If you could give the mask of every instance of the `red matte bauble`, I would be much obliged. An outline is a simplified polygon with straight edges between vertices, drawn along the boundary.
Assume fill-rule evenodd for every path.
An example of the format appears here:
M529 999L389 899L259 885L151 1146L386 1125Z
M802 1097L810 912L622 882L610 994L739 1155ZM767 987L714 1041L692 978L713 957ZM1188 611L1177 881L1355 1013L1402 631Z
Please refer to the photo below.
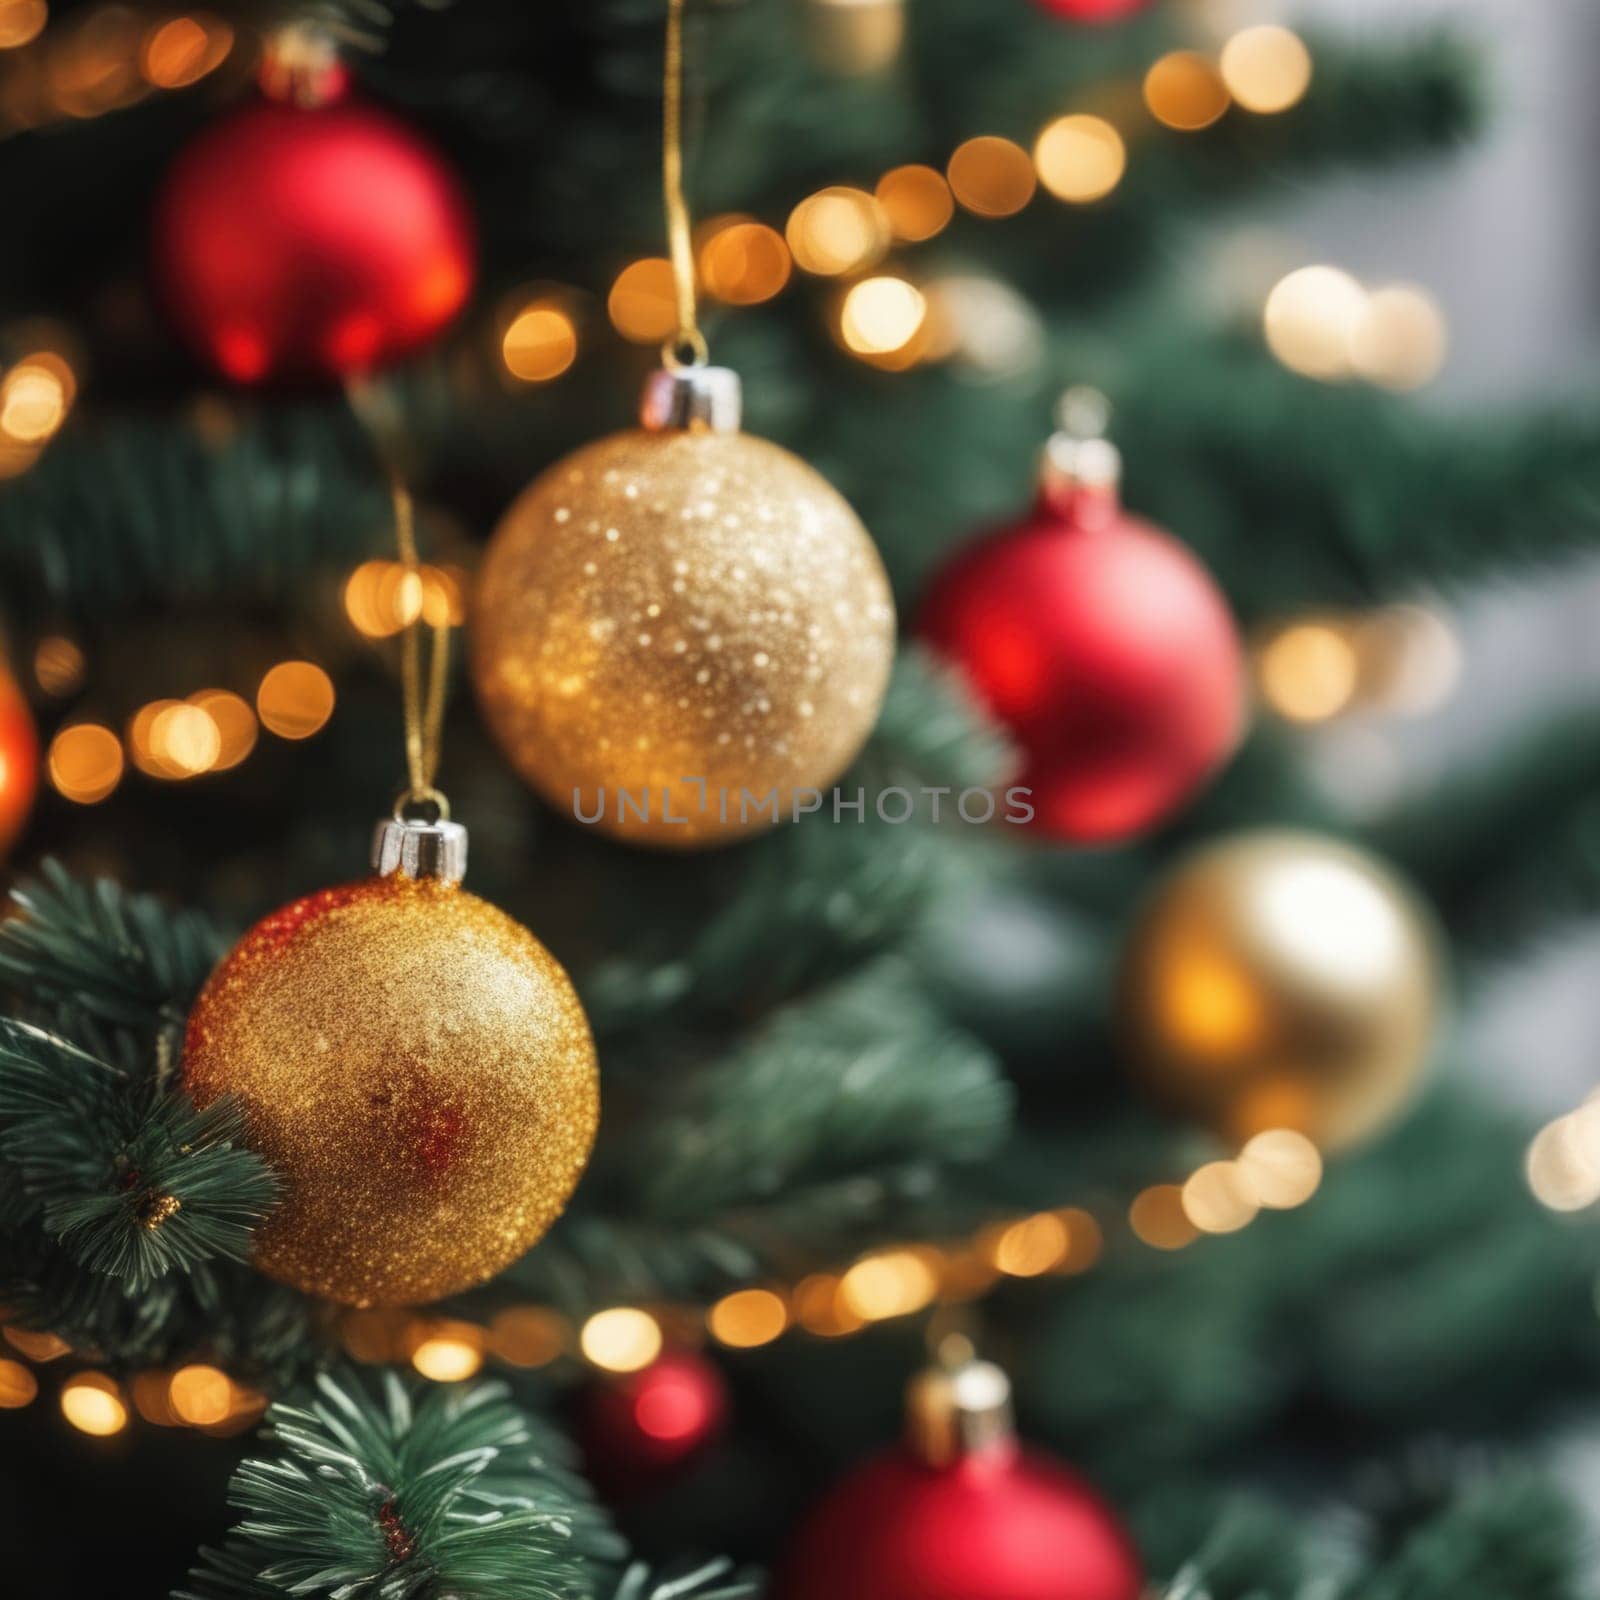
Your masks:
M0 663L0 859L4 856L22 830L31 811L37 790L40 762L39 742L32 713L21 690L9 672Z
M1057 838L1086 843L1119 841L1144 831L1183 805L1218 768L1238 743L1244 721L1245 677L1239 634L1222 593L1200 562L1170 535L1122 510L1109 487L1080 487L1043 495L1032 516L967 548L938 575L925 600L919 630L937 652L959 668L978 699L1010 733L1025 757L1018 783L1031 790L1034 827Z
M640 1372L599 1380L587 1396L582 1435L588 1472L608 1492L625 1492L652 1484L695 1458L719 1435L726 1421L729 1405L725 1383L717 1367L701 1355L688 1351L668 1352Z
M1086 1482L1046 1457L1023 1451L1007 1440L943 1466L927 1465L903 1446L868 1461L837 1485L803 1524L780 1576L776 1600L1138 1600L1142 1579L1138 1555L1112 1510Z
M1150 4L1150 0L1034 0L1040 8L1053 15L1073 21L1089 23L1109 23L1125 19L1144 9Z
M466 303L476 271L474 236L468 207L456 179L431 147L397 119L367 104L343 99L311 107L263 99L227 116L189 145L169 172L154 215L154 261L158 287L180 332L202 357L235 382L350 378L408 353L434 339Z

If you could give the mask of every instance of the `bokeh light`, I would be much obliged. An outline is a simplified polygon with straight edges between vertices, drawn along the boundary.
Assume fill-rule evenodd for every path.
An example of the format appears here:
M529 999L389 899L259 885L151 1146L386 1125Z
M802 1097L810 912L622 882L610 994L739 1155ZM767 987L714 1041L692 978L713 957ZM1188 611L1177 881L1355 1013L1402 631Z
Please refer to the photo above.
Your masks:
M846 1271L839 1283L839 1296L845 1308L862 1321L879 1321L912 1313L931 1303L938 1291L939 1280L932 1264L924 1253L909 1248L876 1252L859 1260Z
M1162 1250L1179 1250L1193 1242L1199 1233L1185 1211L1182 1188L1171 1184L1159 1184L1145 1189L1135 1199L1129 1209L1129 1223L1137 1238L1151 1247Z
M1258 652L1257 673L1263 696L1275 711L1290 720L1309 723L1330 719L1349 707L1358 687L1360 663L1347 631L1329 621L1306 620L1293 623L1276 632Z
M639 1308L617 1307L594 1313L583 1325L579 1339L581 1352L594 1365L611 1372L634 1372L649 1366L659 1355L664 1342L660 1325L651 1314Z
M286 661L272 668L261 681L256 695L256 709L262 725L279 737L295 740L307 738L318 732L331 717L335 703L335 692L331 679L323 669L308 661Z
M770 299L782 290L790 278L792 263L789 248L783 236L774 228L744 217L721 219L707 226L698 253L699 275L707 293L731 305L753 305Z
M947 177L954 197L965 209L983 218L1011 217L1025 208L1036 192L1037 178L1032 160L1027 151L1009 139L993 136L970 138L956 149L947 167Z
M1023 1278L1041 1275L1059 1267L1067 1258L1070 1241L1069 1228L1059 1215L1042 1212L1001 1227L988 1236L986 1244L987 1252L996 1269L1007 1276Z
M1407 284L1396 284L1377 289L1367 296L1363 310L1350 332L1349 363L1355 373L1378 386L1397 391L1416 390L1434 379L1444 364L1449 347L1446 320L1435 299L1423 288Z
M258 735L257 719L249 704L240 695L221 689L204 689L188 697L190 705L204 713L216 729L218 749L207 770L219 772L231 769L244 761L254 748Z
M64 421L74 396L75 386L70 369L61 357L50 352L41 352L25 358L11 367L0 380L0 434L13 443L25 446L43 444L56 432Z
M94 723L80 723L60 730L51 741L47 759L47 770L53 786L67 799L85 805L98 803L108 797L117 787L124 773L124 756L121 742L110 728Z
M19 1409L31 1403L38 1393L37 1380L31 1371L21 1363L8 1359L0 1359L0 1409Z
M1110 193L1122 179L1126 164L1126 148L1116 128L1099 116L1074 114L1061 117L1044 127L1034 147L1034 163L1043 186L1056 197L1076 204L1095 201Z
M879 180L875 192L895 238L907 242L921 242L936 236L948 225L954 213L955 203L946 179L936 168L919 164L909 164L891 170Z
M660 256L638 260L625 267L614 281L607 300L608 313L614 326L623 337L632 342L650 344L662 342L677 330L677 315L673 273L670 261Z
M227 1375L215 1366L203 1364L181 1366L172 1376L168 1384L168 1399L172 1413L182 1422L199 1427L213 1426L228 1420L233 1404L233 1387Z
M1352 342L1367 309L1367 293L1350 274L1329 265L1311 265L1290 273L1278 282L1267 297L1263 315L1265 337L1272 352L1286 367L1310 377L1333 382L1352 373Z
M44 30L48 19L48 6L45 0L0 0L0 50L16 48L31 42Z
M1216 67L1203 56L1193 51L1179 50L1163 56L1148 69L1143 84L1144 101L1152 116L1168 127L1182 131L1196 131L1213 124L1225 114L1230 102L1229 91Z
M1525 1168L1527 1180L1535 1197L1549 1209L1565 1212L1584 1209L1600 1200L1600 1101L1593 1100L1578 1110L1551 1122L1536 1135L1528 1149Z
M805 1277L796 1285L792 1298L795 1321L807 1331L822 1337L840 1337L856 1332L864 1326L864 1320L846 1301L841 1290L841 1279L832 1274L818 1273Z
M62 635L50 635L41 640L34 651L34 677L40 688L46 693L56 697L68 696L82 686L86 671L86 661L82 650L73 640Z
M513 318L502 337L501 352L506 369L513 377L528 383L548 382L562 375L573 365L578 353L577 329L572 318L565 309L551 301L528 305Z
M171 18L152 27L144 38L140 53L140 66L146 80L157 88L176 89L193 84L217 68L229 56L234 40L232 29L219 19L202 13Z
M921 291L904 279L891 276L880 276L865 279L851 287L843 301L840 314L840 336L847 348L858 354L870 356L888 355L904 349L922 328L927 314L927 302Z
M128 1413L119 1386L105 1373L90 1371L77 1374L62 1388L60 1404L63 1415L73 1427L86 1434L100 1437L115 1435L127 1425Z
M789 1322L788 1308L782 1296L770 1290L755 1288L730 1293L714 1304L707 1315L708 1331L721 1343L732 1348L754 1348L772 1342L784 1332Z
M812 194L793 208L784 233L794 261L803 271L822 276L836 276L864 269L880 259L890 244L891 230L887 214L874 196L856 188L836 186Z
M541 1307L525 1306L502 1309L491 1319L488 1331L488 1345L493 1354L510 1365L525 1368L541 1367L558 1358L567 1349L572 1331L565 1318L553 1311Z
M1289 1129L1270 1129L1255 1135L1242 1149L1236 1163L1248 1183L1250 1191L1261 1206L1274 1209L1289 1209L1302 1205L1315 1194L1322 1180L1323 1162L1315 1144L1302 1133Z
M211 770L222 752L221 731L207 710L196 704L179 703L169 705L157 713L149 724L149 748L152 761L181 777L196 776Z
M1283 112L1299 102L1308 90L1312 76L1312 59L1306 46L1296 34L1282 26L1267 24L1246 28L1228 40L1221 51L1219 62L1221 79L1234 100L1247 111L1264 114Z
M8 1325L3 1330L6 1341L35 1364L49 1362L69 1353L71 1347L57 1335L48 1331L28 1329Z
M1232 1233L1248 1225L1258 1215L1259 1203L1253 1191L1248 1171L1232 1161L1214 1161L1204 1165L1191 1175L1182 1188L1183 1210L1189 1221L1201 1231L1213 1234Z
M411 1351L411 1363L418 1373L431 1381L444 1383L462 1381L473 1376L480 1370L483 1360L482 1332L471 1324L460 1322L440 1322L428 1326L424 1335Z

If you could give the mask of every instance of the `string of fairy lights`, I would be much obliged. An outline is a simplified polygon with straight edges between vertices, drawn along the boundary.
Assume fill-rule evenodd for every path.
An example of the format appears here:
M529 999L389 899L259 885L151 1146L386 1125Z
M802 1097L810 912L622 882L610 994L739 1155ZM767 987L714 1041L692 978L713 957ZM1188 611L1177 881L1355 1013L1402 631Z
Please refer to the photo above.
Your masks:
M426 1380L443 1383L468 1380L489 1361L525 1371L566 1364L614 1375L644 1370L669 1346L711 1344L731 1352L759 1348L787 1335L831 1339L850 1337L885 1322L979 1300L1004 1283L1069 1278L1088 1272L1103 1258L1109 1228L1088 1208L1073 1206L999 1219L962 1239L901 1244L867 1251L839 1270L812 1273L791 1284L767 1283L735 1290L708 1304L619 1304L601 1308L579 1322L546 1305L507 1306L483 1323L401 1309L346 1312L337 1328L349 1357L367 1363L408 1364ZM1142 1188L1125 1210L1125 1235L1151 1249L1178 1252L1203 1237L1238 1233L1265 1211L1287 1211L1309 1202L1321 1184L1324 1164L1314 1143L1297 1132L1277 1128L1255 1135L1234 1159L1208 1161L1179 1183L1158 1183ZM249 1429L266 1409L267 1396L210 1363L195 1362L172 1369L148 1368L121 1380L100 1368L73 1368L55 1390L60 1414L77 1431L100 1438L120 1433L137 1417L156 1427L185 1427L223 1436ZM74 1355L68 1343L51 1333L3 1325L0 1334L16 1356L0 1358L0 1409L23 1409L41 1397L41 1368Z

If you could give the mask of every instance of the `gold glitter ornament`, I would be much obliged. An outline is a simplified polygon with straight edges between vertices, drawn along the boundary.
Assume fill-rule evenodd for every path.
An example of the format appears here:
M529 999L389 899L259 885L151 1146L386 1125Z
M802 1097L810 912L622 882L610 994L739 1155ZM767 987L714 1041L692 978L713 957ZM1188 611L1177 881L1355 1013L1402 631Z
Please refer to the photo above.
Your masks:
M184 1083L199 1106L230 1094L245 1108L249 1138L281 1179L283 1196L256 1234L255 1262L262 1271L307 1292L359 1306L422 1304L490 1279L537 1241L559 1214L584 1169L598 1125L598 1069L588 1022L564 970L528 929L459 886L465 863L465 832L456 823L397 820L378 827L374 878L308 896L269 915L246 934L209 980L189 1019L184 1059Z
M539 477L506 513L486 554L473 615L472 675L488 722L516 769L559 810L632 841L668 848L724 842L814 805L857 753L877 719L893 658L895 618L888 582L871 539L847 503L814 469L774 444L738 431L739 381L727 368L685 367L656 373L646 391L642 426L579 449Z
M1290 1128L1330 1150L1355 1143L1391 1122L1414 1096L1421 1079L1439 1012L1441 983L1435 940L1427 914L1385 866L1364 852L1312 834L1264 829L1228 837L1193 854L1167 878L1137 925L1123 962L1119 1000L1123 1029L1142 1074L1161 1098L1238 1145L1266 1129Z

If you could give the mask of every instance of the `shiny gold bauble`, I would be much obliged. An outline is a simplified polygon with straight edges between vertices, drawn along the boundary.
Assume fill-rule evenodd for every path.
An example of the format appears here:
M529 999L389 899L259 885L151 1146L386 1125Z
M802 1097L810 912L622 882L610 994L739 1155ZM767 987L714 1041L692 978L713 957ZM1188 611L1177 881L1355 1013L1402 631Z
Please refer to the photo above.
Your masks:
M770 442L739 432L682 429L625 431L579 450L539 477L508 510L487 552L474 611L473 676L488 721L513 764L556 808L632 841L671 848L725 841L793 814L805 790L826 790L856 755L877 718L893 657L895 618L888 582L870 538L845 500L807 464Z
M256 1234L259 1269L302 1290L357 1306L415 1304L463 1290L493 1276L537 1242L560 1212L585 1167L599 1121L596 1056L587 1020L563 968L527 930L498 909L452 884L395 875L319 892L269 915L249 932L210 978L190 1017L184 1060L185 1085L200 1106L228 1094L243 1104L250 1141L281 1179L282 1198Z
M1123 962L1119 1003L1123 1030L1140 1071L1163 1101L1237 1143L1269 1128L1291 1128L1334 1150L1384 1128L1411 1099L1422 1077L1440 1003L1439 965L1429 919L1407 889L1369 854L1312 834L1262 830L1229 837L1190 856L1162 885L1137 926Z

